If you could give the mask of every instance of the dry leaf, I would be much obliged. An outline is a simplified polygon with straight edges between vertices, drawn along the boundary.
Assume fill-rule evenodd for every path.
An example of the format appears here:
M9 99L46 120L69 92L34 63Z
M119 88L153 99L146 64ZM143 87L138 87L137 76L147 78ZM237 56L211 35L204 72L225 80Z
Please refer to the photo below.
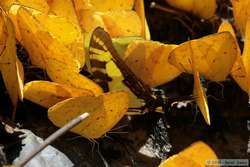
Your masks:
M205 167L207 166L206 162L208 161L206 160L214 160L214 161L218 160L218 158L214 151L213 151L211 147L210 147L205 143L201 141L199 141L194 143L179 153L172 156L166 160L162 162L159 166L160 167L178 167L182 166L189 167ZM213 165L213 167L218 167L218 165Z
M48 111L48 117L56 126L61 127L74 118L81 114L85 112L89 113L91 115L87 119L71 130L71 131L90 139L94 139L102 137L106 133L111 130L114 125L123 117L126 112L128 108L128 97L127 93L123 91L118 92L105 93L97 97L87 97L89 96L72 98L58 103L52 107Z
M197 65L197 69L201 74L205 76L205 78L214 81L221 81L225 80L228 75L229 74L236 59L237 53L237 44L233 36L228 32L221 32L223 33L218 33L206 36L202 38L189 41L185 42L179 46L171 52L169 58L169 62L183 72L192 73L192 65L191 54L196 61Z
M46 108L52 107L54 105L59 102L73 97L87 96L91 96L95 95L89 90L81 89L79 89L65 85L47 81L32 81L30 82L25 84L24 89L24 98L29 100Z

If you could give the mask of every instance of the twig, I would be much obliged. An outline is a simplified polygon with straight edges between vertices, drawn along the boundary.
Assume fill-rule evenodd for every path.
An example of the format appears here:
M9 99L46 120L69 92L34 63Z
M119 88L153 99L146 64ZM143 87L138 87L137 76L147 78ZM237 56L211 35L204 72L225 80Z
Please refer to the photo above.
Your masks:
M190 19L186 14L188 13L180 11L176 9L172 9L167 7L164 7L160 5L155 2L151 2L150 7L150 8L155 9L157 9L171 14L175 16L177 16L173 18L178 21L192 34L194 34L194 32L190 26L188 26L190 25L181 19L183 19L191 23L194 20Z
M150 7L150 8L154 8L165 12L170 13L174 15L180 15L180 12L177 11L169 8L163 7L155 2L151 2ZM183 15L182 13L181 15Z
M41 151L56 139L61 136L69 130L80 123L84 120L89 116L89 113L85 113L81 115L74 119L64 126L52 134L46 139L44 141L37 149L32 151L28 156L18 163L17 167L22 167L26 164L33 158Z

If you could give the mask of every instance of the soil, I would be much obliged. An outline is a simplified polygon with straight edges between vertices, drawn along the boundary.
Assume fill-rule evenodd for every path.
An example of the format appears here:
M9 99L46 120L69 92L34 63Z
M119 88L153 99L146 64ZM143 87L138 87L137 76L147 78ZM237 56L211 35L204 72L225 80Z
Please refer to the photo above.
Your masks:
M247 94L243 92L231 78L221 83L213 83L205 81L204 85L207 89L208 100L211 117L211 126L206 125L202 116L194 104L189 104L188 107L179 109L174 106L167 114L153 113L149 113L142 115L130 117L124 117L115 128L104 137L98 140L94 143L82 137L69 132L62 137L56 140L52 145L68 156L77 167L122 167L126 166L137 167L156 167L162 160L182 150L194 142L200 140L205 142L214 149L219 158L224 159L241 159L250 158L250 156L247 152L248 146L248 141L250 141L250 131L247 126L247 121L250 120L250 114L248 106L248 98ZM164 43L173 43L178 44L182 42L216 32L221 18L228 19L232 18L232 12L229 7L231 6L229 0L220 0L217 12L218 17L212 19L207 21L203 21L187 13L188 19L180 16L157 9L150 8L151 1L145 1L146 15L153 40L160 41ZM16 121L23 128L29 129L37 135L43 138L47 137L58 129L47 119L47 110L26 100L19 104ZM183 74L173 81L165 85L161 86L169 95L175 94L182 95L191 94L193 83L192 76ZM21 145L17 135L1 134L0 139L0 143L4 146L4 150L9 164L18 155ZM19 46L18 51L19 56L25 67L26 82L37 79L48 79L45 72L39 69L31 68L32 67L27 59L27 55L23 49ZM3 82L0 82L0 107L6 112L1 115L7 116L11 110L10 100L8 99ZM139 151L146 143L154 150L150 152L157 154L152 157L145 155ZM158 0L156 3L169 8L164 1ZM0 132L4 132L3 127Z

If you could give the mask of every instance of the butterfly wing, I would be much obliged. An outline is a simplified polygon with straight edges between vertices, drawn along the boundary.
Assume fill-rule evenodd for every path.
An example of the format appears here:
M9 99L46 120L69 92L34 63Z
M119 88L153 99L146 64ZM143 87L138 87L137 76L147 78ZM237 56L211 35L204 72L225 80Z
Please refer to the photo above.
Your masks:
M98 27L93 32L90 42L90 54L97 53L96 48L100 52L108 52L111 56L110 60L112 60L119 69L125 79L123 81L128 88L139 98L144 100L147 102L155 100L151 91L150 87L147 85L136 76L124 62L120 57L119 55L113 46L112 41L108 33L102 28Z
M123 76L123 81L125 84L137 97L146 101L150 101L154 100L150 87L141 81L130 69L124 62L120 57L113 45L110 37L108 33L102 28L98 27L93 31L92 36L90 42L90 46L89 53L91 56L91 60L92 72L96 74L98 70L98 73L102 72L106 77L107 75L107 71L103 68L105 63L106 63L105 67L107 67L107 62L112 61L116 65ZM102 69L98 69L96 68L98 63L103 64L98 67L102 67ZM100 56L102 53L102 57Z

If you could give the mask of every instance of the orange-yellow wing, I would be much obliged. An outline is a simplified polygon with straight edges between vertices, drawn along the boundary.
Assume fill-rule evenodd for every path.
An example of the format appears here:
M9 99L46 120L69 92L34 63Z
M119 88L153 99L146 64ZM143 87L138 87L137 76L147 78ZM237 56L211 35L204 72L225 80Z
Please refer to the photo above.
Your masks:
M42 106L46 108L47 108L51 107L57 103L66 99L74 97L87 96L93 96L94 94L89 90L83 89L79 89L62 84L54 83L56 82L42 81L32 81L27 83L26 83L24 87L24 98Z
M89 0L89 3L94 6L95 10L101 12L105 12L113 10L132 10L134 4L134 0L111 0L113 1L107 0Z
M76 65L76 69L79 70L83 66L85 59L84 60L83 37L80 28L75 24L68 22L67 19L49 15L43 14L37 11L30 11L24 8L20 7L18 11L17 20L20 33L22 37L22 43L29 53L32 63L42 68L45 68L45 62L48 57L54 57L60 60L68 58L65 64L73 62L78 63L73 66L69 64L73 69ZM42 51L41 47L46 47ZM52 42L53 46L50 46ZM63 29L60 27L64 27ZM43 33L43 35L40 34Z
M62 17L63 17L76 24L78 24L78 22L77 18L73 4L71 0L48 0L49 9L49 13Z
M106 133L111 130L114 126L125 114L128 108L128 97L127 93L122 91L106 93L96 97L92 97L88 96L72 98L58 103L52 107L48 111L48 117L56 126L61 127L74 118L85 112L89 113L90 115L89 117L77 126L72 129L71 131L78 134L90 139L94 139L102 137Z
M250 14L249 8L250 6L250 1L248 0L234 0L230 1L232 2L233 9L234 19L236 26L240 31L243 36L245 36L246 28L247 21L249 20Z
M248 85L246 68L245 67L241 56L241 52L238 44L236 41L237 50L237 54L236 59L233 66L231 71L231 75L233 78L241 88L243 90L247 92L248 92ZM235 40L237 40L236 37L234 30L231 24L230 23L225 21L220 26L218 32L229 32L234 36Z
M42 31L38 31L35 35L36 39L38 40L41 47L41 52L44 56L45 65L51 59L58 61L64 64L65 66L66 67L72 70L72 71L79 72L81 66L78 60L73 56L72 52L68 49L60 42L51 36L48 32Z
M11 19L15 26L16 37L20 42L21 40L21 36L19 31L16 17L17 13L18 10L20 6L26 7L27 9L32 10L36 10L47 14L49 11L49 7L46 1L47 0L1 0L0 2L0 6L2 6L4 10L8 13L8 15Z
M77 0L73 0L75 9L80 26L83 32L88 33L88 32L92 32L96 27L101 27L105 28L104 22L99 13L97 13L93 6L88 2L90 1Z
M6 47L7 35L8 34L5 23L4 18L5 17L3 12L4 11L0 10L0 53L2 53Z
M49 7L46 1L47 0L1 0L0 3L0 4L3 8L4 10L8 12L13 5L19 5L33 9L37 10L44 13L48 13L49 9Z
M197 105L198 105L201 112L207 124L209 125L211 124L210 120L209 109L208 107L206 95L203 88L201 84L199 72L197 71L196 71L193 73L194 77L194 83L193 94L196 100Z
M144 2L144 0L135 0L135 6L134 4L135 8L134 6L136 12L138 15L141 21L142 28L141 32L141 36L145 38L144 39L150 40L151 37L150 36L149 28L147 22L145 15Z
M13 119L15 115L15 110L17 105L18 99L19 96L22 101L22 87L23 81L19 79L18 75L23 75L22 71L18 71L17 63L18 59L16 53L16 43L15 36L14 27L10 19L6 16L5 15L2 10L0 10L1 14L0 23L1 21L2 28L1 26L0 36L2 37L6 37L6 41L2 44L0 44L1 53L0 54L0 68L5 85L11 100L14 107ZM21 64L19 64L19 68L23 68ZM1 33L5 33L8 35L6 36L3 34ZM3 49L1 46L4 46Z
M117 0L113 1L106 0L104 1L100 1L98 0L94 2L88 1L74 0L75 8L78 17L79 23L83 31L88 33L93 31L94 29L98 27L102 27L109 32L109 34L113 37L137 36L139 36L142 34L142 27L140 18L135 11L126 9L127 8L118 10L120 8L124 8L123 6L117 7L114 6L118 5L117 4L121 5L125 4L130 6L128 2L126 1L121 1ZM97 5L97 7L99 3L104 9L107 3L115 8L112 7L107 10L105 9L100 11L94 6ZM133 7L133 0L131 4Z
M249 82L250 84L249 78L250 80L250 21L247 21L246 27L245 38L244 47L242 56L243 58L243 62L246 70L247 76L248 93L248 95L250 95Z
M35 34L37 31L37 22L34 21L28 12L27 9L23 8L20 8L18 11L17 18L17 22L20 33L20 35L22 39L22 44L28 52L32 64L37 66L41 68L45 68L45 60L40 48L40 41L36 39Z
M173 49L177 47L177 45L164 45L158 42L138 40L139 41L134 41L129 44L125 53L125 60L126 64L130 67L135 74L146 83L152 87L158 86L167 82L168 82L178 76L181 72L180 70L179 70L168 62L168 58L169 54Z
M194 83L193 94L195 98L197 104L207 124L209 125L211 124L210 119L209 109L208 106L207 101L206 94L202 86L200 79L200 75L197 69L197 61L193 55L191 55L191 61L194 80ZM192 42L190 42L190 49L192 46Z
M33 14L33 19L35 19L40 26L43 26L49 34L59 42L63 44L71 53L74 59L79 62L81 68L84 65L85 61L84 40L83 35L79 26L78 23L73 22L65 17L58 17L54 15L48 15L40 13L38 14Z
M191 56L193 56L196 61L197 70L207 79L214 81L222 81L226 79L231 70L236 59L237 53L237 45L236 41L232 35L228 32L221 32L223 33L218 33L206 36L202 38L189 41L183 43L173 50L170 54L169 58L169 62L183 72L192 73L192 63Z
M69 68L63 63L59 61L51 59L50 58L47 62L46 70L49 76L52 81L70 86L81 89L86 89L91 91L96 95L100 95L103 91L101 88L101 87L91 80L77 72L73 71Z
M166 0L166 2L170 5L174 7L191 13L205 19L208 19L214 16L216 11L217 6L216 1L217 0L205 0L201 2L200 0Z
M188 167L206 167L207 165L211 165L213 164L208 164L208 160L215 161L219 160L218 159L217 155L215 153L211 147L210 147L205 143L201 141L199 141L194 143L179 153L172 156L166 160L162 162L159 166L160 167L179 167L183 166ZM213 165L213 167L217 167L220 165L216 164L218 165Z
M67 67L72 69L72 71L76 71L79 72L80 66L80 65L79 61L75 58L70 50L61 42L50 33L47 30L34 16L31 12L26 9L21 7L18 11L17 19L20 30L20 33L22 37L22 43L28 52L31 60L32 64L36 65L44 69L46 68L46 61L49 59L54 59L63 62Z
M18 59L17 58L16 65L17 70L18 84L18 90L19 98L22 102L23 101L24 93L23 94L24 82L24 69L22 64L20 60Z
M101 15L102 18L105 26L111 36L114 37L134 36L141 36L142 32L142 28L141 21L139 17L135 11L125 10L123 10L119 11L115 10L113 11L109 11L102 14Z

